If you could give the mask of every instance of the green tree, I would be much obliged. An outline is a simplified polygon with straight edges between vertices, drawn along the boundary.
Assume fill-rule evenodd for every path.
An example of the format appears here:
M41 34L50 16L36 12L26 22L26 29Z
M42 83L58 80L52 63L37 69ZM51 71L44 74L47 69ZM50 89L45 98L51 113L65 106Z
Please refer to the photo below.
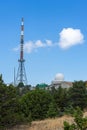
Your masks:
M24 87L24 86L23 82L20 82L17 87L20 88Z
M76 81L73 83L73 87L71 89L70 87L69 94L69 104L70 104L74 107L75 107L79 106L81 109L85 109L83 108L87 107L87 90L85 86L85 83L82 81Z
M17 86L16 89L18 97L19 96L21 96L29 92L31 88L31 85L27 85L22 87Z
M49 104L49 108L47 112L47 117L53 118L58 116L59 112L56 108L57 108L55 102L53 101Z
M32 120L41 119L42 119L46 118L47 112L49 108L49 105L51 101L51 96L49 92L45 90L41 89L35 89L37 90L33 90L29 92L25 95L22 97L21 102L21 107L23 114L24 112L25 117L29 117L30 113L32 117Z
M7 86L6 83L5 85L2 79L2 76L0 76L0 129L4 129L4 127L10 127L16 124L18 124L22 122L23 122L24 118L23 114L21 113L20 108L19 100L16 93L16 88L12 85Z
M87 117L83 117L83 113L79 107L78 106L74 112L74 116L73 114L74 118L74 123L70 124L69 123L65 121L64 124L64 130L86 130L87 128Z
M68 98L67 94L68 95L67 91L69 91L67 89L63 88L60 86L57 90L53 92L53 97L56 104L58 111L59 109L63 112L65 107L67 107Z

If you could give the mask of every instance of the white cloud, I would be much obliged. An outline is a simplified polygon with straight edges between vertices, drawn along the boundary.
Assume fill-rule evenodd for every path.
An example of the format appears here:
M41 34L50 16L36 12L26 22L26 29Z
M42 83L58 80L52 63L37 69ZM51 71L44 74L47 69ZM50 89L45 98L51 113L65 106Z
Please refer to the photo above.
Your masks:
M14 48L13 47L13 51L18 51L19 50L19 46Z
M60 34L59 43L58 44L61 48L66 49L74 45L81 44L83 43L84 39L84 37L80 30L80 29L66 28L65 28L60 32L59 36Z
M31 53L33 51L34 47L34 45L32 41L28 41L30 42L26 42L24 45L24 51L27 53Z
M27 53L31 53L33 51L38 49L39 48L44 48L53 46L53 44L51 40L45 40L45 42L40 41L42 40L39 40L35 41L29 41L25 42L24 47L24 51ZM20 46L19 46L15 48L14 47L14 51L18 51L20 48Z
M38 40L36 41L34 46L36 47L34 48L44 47L46 45L40 40Z
M36 51L40 48L52 47L57 46L58 48L58 44L62 49L66 49L70 47L78 44L82 44L84 41L84 36L81 32L80 29L67 28L63 28L61 32L58 34L60 35L59 42L57 42L53 43L52 40L46 40L43 42L40 40L33 41L29 41L25 42L24 47L24 51L27 53L31 53L32 51ZM18 51L20 48L20 46L19 46L15 48L14 47L14 51Z
M47 47L48 46L53 46L53 44L51 40L46 40Z

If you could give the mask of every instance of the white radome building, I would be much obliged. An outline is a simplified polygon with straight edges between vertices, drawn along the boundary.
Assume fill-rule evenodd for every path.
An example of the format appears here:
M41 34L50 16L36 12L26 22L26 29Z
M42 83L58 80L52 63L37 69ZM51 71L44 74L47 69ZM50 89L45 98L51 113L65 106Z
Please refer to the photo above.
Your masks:
M56 89L60 86L63 88L67 88L72 87L72 82L70 82L64 81L64 75L61 73L57 73L54 79L51 83L50 87L54 86Z

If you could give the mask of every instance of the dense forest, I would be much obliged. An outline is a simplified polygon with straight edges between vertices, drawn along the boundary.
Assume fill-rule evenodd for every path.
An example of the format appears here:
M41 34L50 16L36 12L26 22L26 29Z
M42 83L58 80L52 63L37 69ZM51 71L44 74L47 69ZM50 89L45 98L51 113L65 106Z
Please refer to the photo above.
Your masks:
M87 108L87 93L86 82L81 81L77 81L73 82L73 86L68 89L60 87L57 89L56 90L53 86L51 90L46 90L41 88L41 89L36 86L37 87L33 90L30 90L31 85L29 85L21 87L19 85L16 87L15 88L12 84L8 85L5 84L2 78L2 75L0 75L0 129L3 129L11 127L18 124L30 123L35 120L40 120L48 118L53 118L62 116L65 114L72 114L76 112L74 111L78 108L82 111ZM72 127L66 122L64 122L65 128L66 129L68 130L69 127ZM78 115L81 115L80 117L83 115L80 114Z

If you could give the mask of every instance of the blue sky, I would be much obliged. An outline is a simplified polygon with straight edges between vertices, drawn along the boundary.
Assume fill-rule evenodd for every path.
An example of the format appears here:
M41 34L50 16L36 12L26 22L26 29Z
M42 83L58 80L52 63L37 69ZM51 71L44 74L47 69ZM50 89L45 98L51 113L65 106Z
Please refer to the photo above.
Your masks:
M83 80L87 80L87 0L13 0L15 1L9 0L0 0L0 72L3 76L3 77L5 83L9 83L13 82L14 78L14 66L16 70L17 73L18 66L19 52L18 47L20 43L20 32L21 18L24 17L24 24L25 28L24 33L24 38L25 42L24 49L25 53L24 54L26 73L28 81L28 84L34 85L45 82L45 83L50 84L51 82L54 78L57 73L63 73L66 81Z

